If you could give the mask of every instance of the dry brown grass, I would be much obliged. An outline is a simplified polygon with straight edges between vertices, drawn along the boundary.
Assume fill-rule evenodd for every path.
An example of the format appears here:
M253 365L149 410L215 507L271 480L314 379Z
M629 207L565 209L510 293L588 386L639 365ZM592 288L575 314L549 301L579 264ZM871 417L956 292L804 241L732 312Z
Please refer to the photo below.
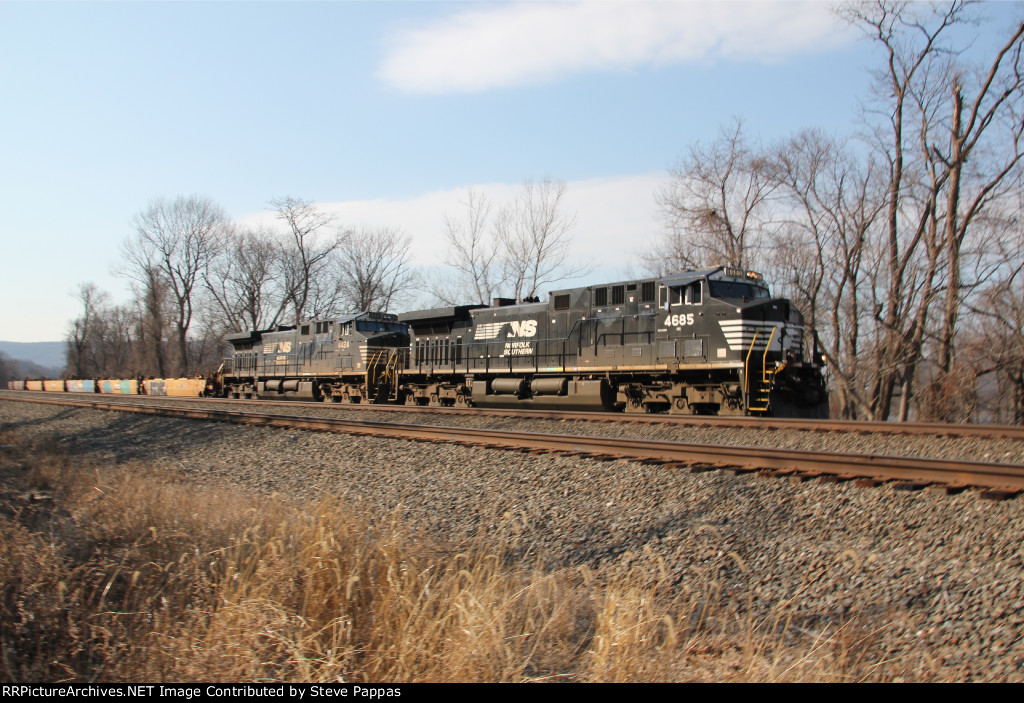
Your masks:
M850 624L829 632L805 633L787 625L784 604L771 621L755 621L728 605L713 577L696 589L673 586L669 574L599 578L584 567L557 572L544 571L529 563L512 563L502 550L481 540L457 551L441 547L411 533L394 516L371 516L332 498L308 507L277 497L258 497L228 486L197 488L179 478L137 466L101 467L74 460L51 447L26 447L12 434L0 439L0 470L3 492L0 504L0 670L7 681L304 681L308 682L525 681L710 681L883 680L906 674L878 653L874 635Z

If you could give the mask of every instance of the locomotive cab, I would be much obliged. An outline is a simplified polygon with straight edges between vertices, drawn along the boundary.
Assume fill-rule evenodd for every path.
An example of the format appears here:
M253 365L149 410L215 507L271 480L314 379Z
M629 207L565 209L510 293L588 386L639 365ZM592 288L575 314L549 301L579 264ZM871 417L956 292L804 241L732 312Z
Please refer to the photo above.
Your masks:
M710 405L697 406L697 411L736 412L782 416L828 416L827 395L819 364L805 353L805 329L802 315L787 299L773 297L759 273L728 267L662 278L664 302L666 314L660 332L667 337L683 337L683 358L686 363L703 355L709 368L709 376L729 377L712 394Z
M353 403L364 402L395 402L398 398L397 378L408 359L409 334L407 325L398 321L397 315L375 312L365 312L337 319L333 358L334 369L326 374L319 384L321 398L325 401Z

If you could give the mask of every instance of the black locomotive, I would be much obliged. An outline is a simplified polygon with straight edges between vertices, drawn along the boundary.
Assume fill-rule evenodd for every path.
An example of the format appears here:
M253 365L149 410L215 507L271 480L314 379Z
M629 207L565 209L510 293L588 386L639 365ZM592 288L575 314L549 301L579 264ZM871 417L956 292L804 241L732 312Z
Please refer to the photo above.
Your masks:
M396 315L366 312L360 314L280 326L272 330L260 330L230 335L226 339L233 349L232 354L208 383L208 394L237 398L268 398L357 402L376 401L378 392L388 390L383 399L394 399L398 366L407 355L409 337L407 325L398 322Z
M490 306L453 306L393 315L366 313L229 336L234 353L210 385L212 393L237 397L319 399L337 402L391 402L421 405L544 408L735 415L744 414L809 417L828 417L828 400L820 355L803 325L802 314L786 299L772 298L760 274L724 267L606 285L557 290L545 302L498 299Z

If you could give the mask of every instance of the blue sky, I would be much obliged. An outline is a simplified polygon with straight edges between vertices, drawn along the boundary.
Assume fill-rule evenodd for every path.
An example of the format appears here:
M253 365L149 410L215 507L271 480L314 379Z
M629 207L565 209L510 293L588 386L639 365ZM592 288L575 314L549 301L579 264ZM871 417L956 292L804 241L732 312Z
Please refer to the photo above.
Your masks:
M194 194L208 196L242 222L266 218L269 199L291 195L320 203L347 226L392 225L412 236L418 263L436 267L443 216L467 187L478 187L500 201L527 178L567 180L570 206L577 214L575 254L596 264L593 280L624 278L635 253L662 232L653 197L669 166L696 140L714 140L720 126L738 116L750 134L769 143L811 125L845 135L853 132L875 53L819 2L561 2L469 3L441 2L0 2L0 240L4 272L0 282L0 339L31 342L61 339L78 311L72 292L82 282L93 281L120 302L128 298L125 281L110 274L122 241L132 234L130 219L154 198ZM1018 4L991 5L992 13L1015 14Z

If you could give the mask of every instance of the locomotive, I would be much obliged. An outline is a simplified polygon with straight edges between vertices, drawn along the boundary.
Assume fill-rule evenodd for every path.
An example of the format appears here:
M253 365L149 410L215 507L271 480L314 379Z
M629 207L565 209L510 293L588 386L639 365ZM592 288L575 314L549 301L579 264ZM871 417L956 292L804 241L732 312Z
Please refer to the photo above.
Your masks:
M389 403L435 406L565 409L699 414L828 417L828 395L816 336L804 327L802 314L789 300L772 297L761 274L728 266L623 282L553 291L547 301L495 299L492 305L460 305L397 314L367 312L229 335L232 353L206 387L211 396Z

